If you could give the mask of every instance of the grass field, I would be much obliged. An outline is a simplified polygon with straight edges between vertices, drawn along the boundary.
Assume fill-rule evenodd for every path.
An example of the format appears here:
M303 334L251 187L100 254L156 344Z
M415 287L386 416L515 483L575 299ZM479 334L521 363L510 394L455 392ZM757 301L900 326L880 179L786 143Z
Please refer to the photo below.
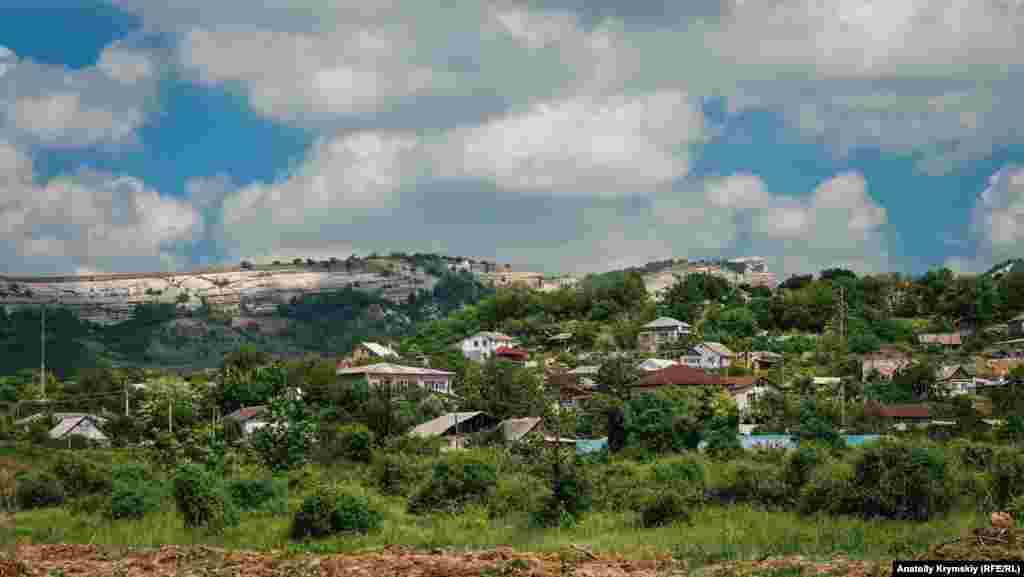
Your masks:
M641 558L667 553L695 564L794 555L825 559L840 554L854 559L877 560L908 556L924 551L928 546L986 524L984 515L959 514L925 523L865 520L819 516L803 518L792 513L758 511L748 506L708 506L695 513L691 524L680 523L656 529L639 529L633 513L591 513L572 529L529 529L525 515L491 520L482 509L471 508L459 515L441 514L414 516L406 513L404 499L381 499L386 519L380 532L366 536L340 536L303 544L288 542L289 515L245 514L240 525L217 537L185 529L181 517L171 509L138 521L112 521L90 516L75 517L62 507L15 513L12 526L0 527L0 542L11 542L92 544L117 548L149 548L164 545L207 545L235 549L276 550L289 549L320 553L344 553L400 545L421 549L447 548L458 551L479 550L506 544L522 551L551 552L575 543L597 552Z

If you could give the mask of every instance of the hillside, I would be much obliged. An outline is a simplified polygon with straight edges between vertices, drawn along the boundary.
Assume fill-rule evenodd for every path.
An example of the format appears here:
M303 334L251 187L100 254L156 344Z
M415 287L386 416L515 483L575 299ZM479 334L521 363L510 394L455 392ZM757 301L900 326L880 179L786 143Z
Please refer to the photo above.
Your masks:
M332 355L345 353L355 341L368 338L398 338L408 333L416 323L442 316L489 293L471 274L449 272L443 257L434 254L286 265L250 266L175 274L126 274L83 277L1 277L0 286L0 342L7 354L0 360L0 375L40 366L40 305L47 304L47 367L61 375L99 364L189 369L217 366L225 353L247 342L275 355L292 356L312 353Z

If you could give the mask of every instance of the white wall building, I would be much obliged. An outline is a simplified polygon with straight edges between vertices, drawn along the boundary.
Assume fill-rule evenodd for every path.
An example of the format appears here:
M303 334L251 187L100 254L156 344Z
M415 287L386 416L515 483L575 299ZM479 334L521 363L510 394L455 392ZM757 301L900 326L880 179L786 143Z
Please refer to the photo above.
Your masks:
M495 351L500 347L508 347L514 344L512 337L496 332L482 331L461 341L459 347L465 357L468 359L482 362L494 355Z
M696 345L680 358L681 363L688 366L705 370L720 369L731 366L733 361L736 357L735 353L722 344L717 342L703 342Z

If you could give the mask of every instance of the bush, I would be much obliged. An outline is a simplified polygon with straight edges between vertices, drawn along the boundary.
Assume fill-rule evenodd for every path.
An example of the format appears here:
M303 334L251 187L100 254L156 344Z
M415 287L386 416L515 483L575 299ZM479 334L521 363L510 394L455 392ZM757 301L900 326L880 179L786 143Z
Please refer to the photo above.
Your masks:
M853 465L841 462L830 462L815 468L800 490L798 504L798 510L803 514L811 514L817 512L821 512L833 515L859 513L861 508L859 492L854 480L855 474Z
M690 511L695 503L681 492L673 490L668 490L663 492L648 492L644 497L640 510L642 527L649 528L667 525L680 520L690 522Z
M323 462L332 462L342 459L365 463L369 463L372 457L374 441L372 432L363 424L350 424L337 427L329 439L324 440L325 447L320 451L319 459Z
M794 496L798 495L804 485L810 478L815 468L821 465L828 460L828 453L821 447L813 446L802 446L789 454L785 461L784 470L784 476L791 492Z
M854 481L861 491L864 516L868 518L879 517L893 519L926 520L935 515L949 510L953 501L948 482L946 455L938 448L923 446L919 443L891 442L865 447L854 462L855 475Z
M57 477L49 473L44 472L36 474L20 474L16 477L15 498L18 507L22 510L59 506L65 502L65 491L61 482Z
M365 534L379 529L382 521L382 514L370 506L369 500L365 496L349 490L338 490L331 486L322 486L316 493L305 498L301 507L295 514L290 531L291 539L318 538L331 534L348 532Z
M164 484L153 478L149 471L139 464L128 464L114 467L112 474L113 480L113 486L109 501L109 517L116 519L142 519L146 514L158 511L165 494Z
M616 512L637 510L641 505L641 496L638 492L638 488L648 483L652 475L651 470L652 466L628 461L615 460L610 465L593 468L594 488L594 503L597 508L605 511Z
M265 510L270 508L276 511L287 507L287 482L283 480L271 479L237 479L228 483L228 492L231 496L233 502L237 508L243 511L250 511ZM273 507L275 504L284 506Z
M399 496L408 496L427 476L430 470L429 465L420 459L400 454L376 454L371 469L371 481L384 495Z
M176 504L184 518L185 526L189 528L203 528L212 533L222 532L226 527L237 525L239 521L238 511L220 478L204 468L194 464L185 464L178 467L173 482L173 492Z
M1001 447L994 452L990 468L993 498L998 507L1006 506L1015 497L1019 494L1024 484L1024 455L1017 448Z
M527 511L535 511L541 508L544 501L551 493L550 485L538 477L524 473L516 473L499 478L496 485L494 495L487 501L488 511L491 518L499 518L512 514Z
M111 470L100 467L93 461L69 452L61 451L58 456L52 468L53 475L60 480L67 498L75 498L90 495L110 493L112 487Z
M409 511L415 513L446 509L457 509L470 501L485 502L496 487L497 479L496 466L481 455L473 451L463 451L454 455L446 455L434 464L430 480L418 489L409 502Z
M748 461L735 461L723 465L717 478L708 491L710 499L723 503L745 502L758 504L767 508L775 509L789 505L790 497L781 466Z
M1005 510L1013 517L1018 527L1024 526L1024 492L1011 500Z

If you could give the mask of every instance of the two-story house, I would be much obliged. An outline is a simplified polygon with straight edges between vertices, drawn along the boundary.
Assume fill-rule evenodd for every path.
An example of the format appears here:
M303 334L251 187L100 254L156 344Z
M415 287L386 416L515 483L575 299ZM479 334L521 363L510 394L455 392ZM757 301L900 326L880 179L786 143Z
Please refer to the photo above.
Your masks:
M657 351L658 346L674 342L684 335L689 335L692 331L689 324L669 317L661 317L642 326L638 335L638 349L647 353L653 353Z
M468 359L480 362L484 361L494 355L498 348L502 348L511 347L515 340L509 336L498 332L482 331L461 341L458 345L464 356Z
M430 391L445 394L452 394L452 379L455 373L434 369L404 366L391 363L379 363L358 367L339 367L336 372L345 382L354 383L361 382L367 384L372 389L386 388L397 394L404 393L414 386Z
M721 343L715 342L703 342L696 345L690 349L680 358L680 362L684 365L705 370L726 368L732 365L733 360L736 356L734 352Z

